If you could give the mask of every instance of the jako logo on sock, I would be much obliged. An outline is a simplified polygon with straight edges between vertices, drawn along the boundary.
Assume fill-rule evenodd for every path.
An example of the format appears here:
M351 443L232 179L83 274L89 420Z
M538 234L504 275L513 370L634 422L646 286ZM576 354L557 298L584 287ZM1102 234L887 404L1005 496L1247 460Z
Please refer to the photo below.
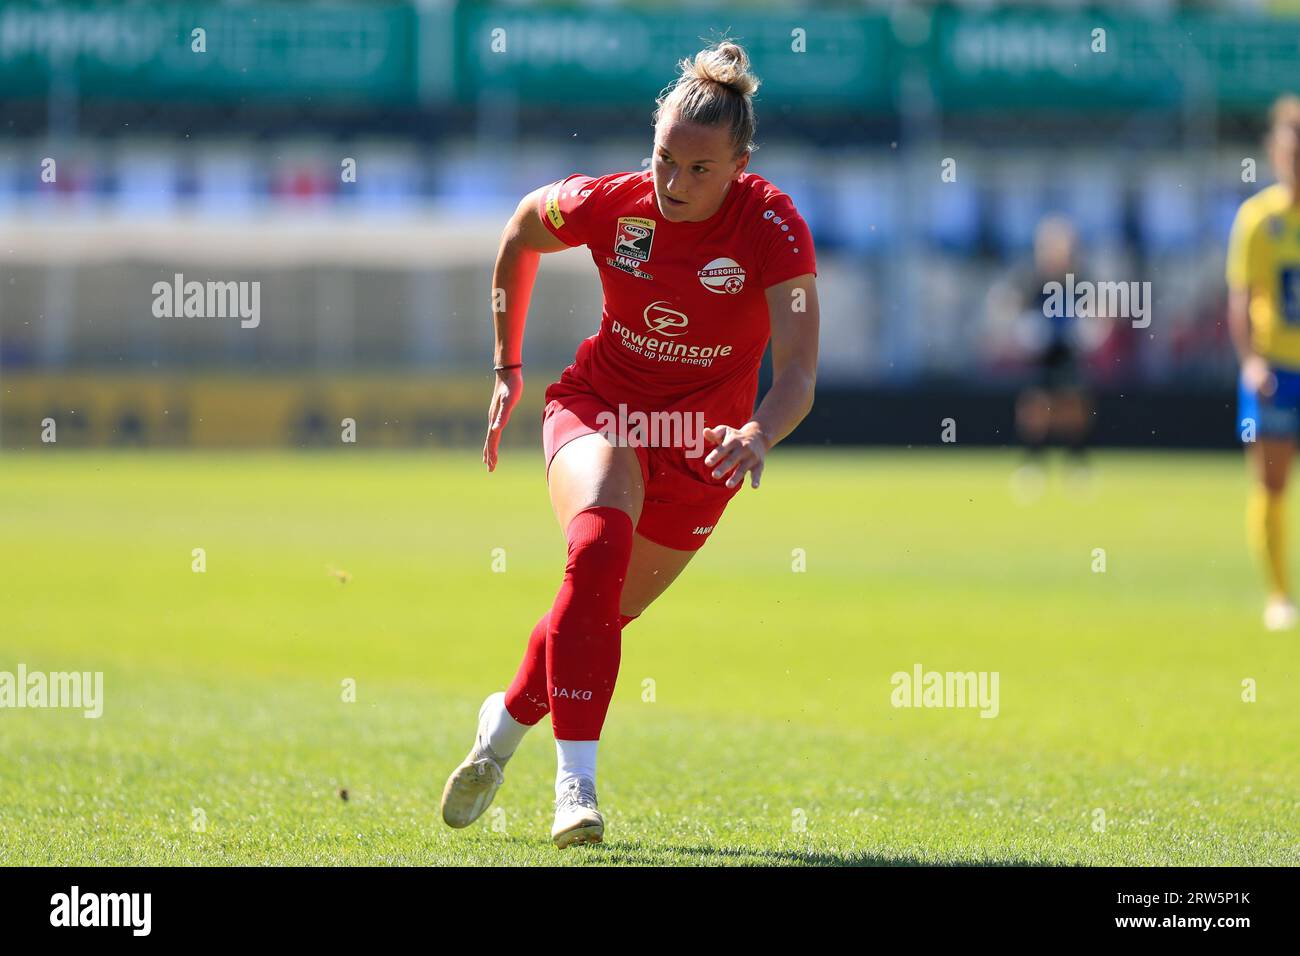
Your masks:
M575 689L553 688L553 697L558 698L562 698L588 700L592 699L592 691Z

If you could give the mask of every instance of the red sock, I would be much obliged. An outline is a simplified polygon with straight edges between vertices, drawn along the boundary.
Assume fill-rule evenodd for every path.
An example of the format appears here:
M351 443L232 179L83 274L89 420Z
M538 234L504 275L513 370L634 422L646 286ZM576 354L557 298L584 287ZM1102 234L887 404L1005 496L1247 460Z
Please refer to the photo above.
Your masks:
M520 723L532 726L540 721L550 710L550 694L548 689L546 660L547 634L552 611L548 610L539 620L532 630L524 656L513 680L505 693L504 704L511 717ZM640 615L619 615L618 622L620 637L622 628ZM570 545L570 565L572 562L572 539ZM566 583L570 580L566 566ZM559 739L585 739L584 738L563 738ZM587 509L589 512L602 509ZM603 509L612 512L618 509Z
M597 506L576 514L566 530L568 557L564 578L549 615L546 645L547 684L554 737L565 740L598 740L613 693L621 655L619 603L632 549L633 527L630 516L615 507Z
M550 710L546 673L546 635L550 614L549 609L537 623L531 633L522 662L511 684L505 694L505 706L508 712L517 722L531 726L540 721ZM622 628L640 615L620 615L619 622L620 635Z
M505 693L504 705L511 717L520 723L532 726L549 712L549 700L547 692L545 659L546 635L551 611L547 610L532 631L522 662L511 684Z
M506 690L506 709L514 719L531 727L551 712L550 694L546 692L546 628L552 618L549 610L533 627L533 631L528 637L528 649L524 650L524 658L510 685ZM640 614L619 614L619 634L623 633L623 628L641 616Z

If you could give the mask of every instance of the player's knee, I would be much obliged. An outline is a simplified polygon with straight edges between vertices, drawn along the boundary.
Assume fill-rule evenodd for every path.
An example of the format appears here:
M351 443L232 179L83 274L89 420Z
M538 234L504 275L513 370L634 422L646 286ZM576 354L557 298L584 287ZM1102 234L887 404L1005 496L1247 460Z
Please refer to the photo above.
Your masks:
M619 608L619 613L621 617L620 626L625 625L642 614L650 602L646 600L637 600L625 595L620 599Z
M568 558L566 573L596 586L597 581L607 583L616 581L620 589L626 574L632 551L633 528L630 516L618 508L599 506L579 512L570 522L566 532L568 543Z

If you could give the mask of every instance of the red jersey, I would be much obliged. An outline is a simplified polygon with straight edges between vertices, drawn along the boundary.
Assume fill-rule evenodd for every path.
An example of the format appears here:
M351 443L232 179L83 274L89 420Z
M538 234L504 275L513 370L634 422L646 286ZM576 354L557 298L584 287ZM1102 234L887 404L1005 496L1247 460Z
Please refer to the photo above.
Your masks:
M739 427L752 418L761 360L770 336L770 319L764 289L794 277L817 272L811 233L789 197L755 173L743 173L731 184L719 209L707 221L673 222L660 216L651 170L592 177L575 173L542 192L537 211L551 232L570 246L587 245L599 272L604 298L600 329L580 344L575 361L565 372L565 380L578 381L613 407L624 402L630 410L703 412L705 424Z

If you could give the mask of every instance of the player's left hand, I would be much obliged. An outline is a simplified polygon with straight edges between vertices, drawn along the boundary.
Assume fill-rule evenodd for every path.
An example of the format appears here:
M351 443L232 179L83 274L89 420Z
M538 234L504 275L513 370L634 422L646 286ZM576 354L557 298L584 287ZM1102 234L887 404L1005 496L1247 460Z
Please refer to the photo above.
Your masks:
M705 466L713 466L712 478L719 479L726 477L727 488L736 488L742 485L747 471L751 476L752 487L758 489L766 453L769 446L757 423L752 421L738 429L727 425L706 428L702 434L709 443L718 445L704 459Z

